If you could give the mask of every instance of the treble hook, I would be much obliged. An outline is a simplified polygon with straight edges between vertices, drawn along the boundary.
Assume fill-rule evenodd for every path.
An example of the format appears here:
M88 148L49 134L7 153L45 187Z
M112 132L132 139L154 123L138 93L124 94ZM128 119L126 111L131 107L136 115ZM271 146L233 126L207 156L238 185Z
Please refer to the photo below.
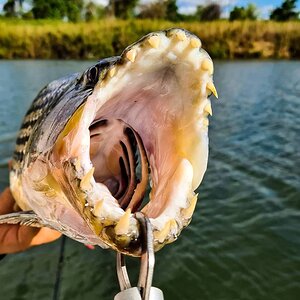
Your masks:
M137 212L135 215L137 219L140 223L142 230L142 254L141 259L140 272L137 287L131 287L131 285L127 271L125 260L125 254L117 253L116 265L117 267L117 274L121 292L116 295L114 299L117 300L162 300L164 299L162 291L156 287L152 287L152 282L154 270L155 260L153 244L153 234L151 224L148 218L141 212Z

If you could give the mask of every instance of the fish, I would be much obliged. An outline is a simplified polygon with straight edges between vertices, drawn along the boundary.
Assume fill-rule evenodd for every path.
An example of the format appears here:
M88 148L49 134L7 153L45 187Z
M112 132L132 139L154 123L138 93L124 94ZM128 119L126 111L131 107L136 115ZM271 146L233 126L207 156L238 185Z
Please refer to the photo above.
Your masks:
M10 173L10 188L20 210L0 217L0 224L9 223L52 228L81 243L112 249L131 256L142 256L142 228L136 216L137 211L143 213L150 221L153 234L153 243L155 252L176 240L182 231L191 221L198 197L195 191L202 181L208 162L208 135L209 117L212 113L210 95L218 96L213 80L214 69L212 59L202 47L201 40L190 32L180 28L172 28L167 30L151 32L129 46L118 56L102 59L82 73L73 74L51 82L39 92L25 116L18 135Z

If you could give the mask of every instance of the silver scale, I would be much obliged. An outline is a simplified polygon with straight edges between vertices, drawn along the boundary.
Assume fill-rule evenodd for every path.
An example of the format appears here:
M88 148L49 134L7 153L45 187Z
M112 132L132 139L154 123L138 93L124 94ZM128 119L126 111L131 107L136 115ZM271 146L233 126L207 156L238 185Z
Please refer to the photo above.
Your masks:
M132 287L129 279L125 262L125 254L117 253L116 263L117 269L117 275L121 291L114 297L114 300L164 300L163 292L158 288L152 286L152 281L154 269L155 261L153 245L153 235L150 221L144 214L140 213L136 213L136 217L141 225L143 238L142 249L140 272L137 286Z

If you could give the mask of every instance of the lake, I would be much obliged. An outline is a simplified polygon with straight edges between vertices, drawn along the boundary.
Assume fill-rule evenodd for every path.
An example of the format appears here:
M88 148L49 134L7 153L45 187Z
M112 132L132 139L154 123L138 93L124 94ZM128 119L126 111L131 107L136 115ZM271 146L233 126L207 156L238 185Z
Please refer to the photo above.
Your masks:
M236 299L267 300L299 300L300 294L300 61L220 61L215 63L215 81L220 101L212 100L213 116L210 121L210 153L207 173L199 189L199 200L192 222L175 243L168 245L157 253L154 284L163 290L166 300L232 300ZM115 252L108 250L91 250L67 238L64 244L64 256L60 257L62 240L21 253L7 256L0 263L0 280L1 292L0 299L7 300L63 299L68 300L96 299L109 300L119 291L115 269ZM5 61L0 61L0 186L2 190L8 183L7 163L13 151L15 137L23 116L37 92L50 81L66 74L83 70L91 65L91 61ZM130 259L128 263L129 272L135 279L138 272L138 260ZM55 294L54 285L60 281L59 295ZM59 258L64 260L59 264Z

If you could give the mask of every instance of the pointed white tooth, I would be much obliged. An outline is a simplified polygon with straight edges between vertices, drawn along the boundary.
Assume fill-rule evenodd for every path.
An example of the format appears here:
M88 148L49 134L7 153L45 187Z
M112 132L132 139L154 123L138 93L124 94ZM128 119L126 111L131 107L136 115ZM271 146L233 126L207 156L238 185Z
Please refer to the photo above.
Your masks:
M81 189L85 190L89 190L87 189L91 188L91 180L93 176L94 172L94 167L92 167L82 179L80 183L80 185Z
M126 58L132 62L134 62L136 57L137 52L136 51L135 49L133 49L129 50L126 54Z
M211 60L207 58L205 59L204 60L201 65L201 69L204 71L208 71L209 75L212 75L213 73L213 64Z
M198 197L198 194L197 194L190 200L189 207L186 208L182 210L183 217L186 219L190 219L192 216L195 209Z
M160 41L160 37L158 36L151 36L148 40L148 41L151 46L152 47L157 49L159 47Z
M204 110L206 112L210 115L212 116L212 109L210 101L205 105Z
M79 158L78 157L75 161L74 166L75 164L75 168L78 172L81 168L81 162Z
M112 67L109 71L109 75L111 78L115 75L116 71L116 67Z
M186 40L186 34L182 31L178 31L176 34L176 36L179 41L183 41Z
M216 98L218 98L218 94L216 89L213 83L214 82L208 82L206 88L212 92Z
M124 235L128 233L130 222L131 209L130 208L126 210L124 214L119 220L119 221L115 227L115 233L118 235Z
M207 127L209 126L209 120L206 118L204 118L203 121L203 125Z
M98 202L94 205L93 212L94 215L99 217L101 216L101 212L103 205L103 200L98 200L100 201L96 201Z
M175 220L169 220L165 225L162 230L154 232L154 238L158 240L160 242L158 243L163 243L166 239L170 232L171 227L174 223L176 224Z
M201 46L201 41L197 38L191 38L191 39L190 43L193 48L200 48Z

